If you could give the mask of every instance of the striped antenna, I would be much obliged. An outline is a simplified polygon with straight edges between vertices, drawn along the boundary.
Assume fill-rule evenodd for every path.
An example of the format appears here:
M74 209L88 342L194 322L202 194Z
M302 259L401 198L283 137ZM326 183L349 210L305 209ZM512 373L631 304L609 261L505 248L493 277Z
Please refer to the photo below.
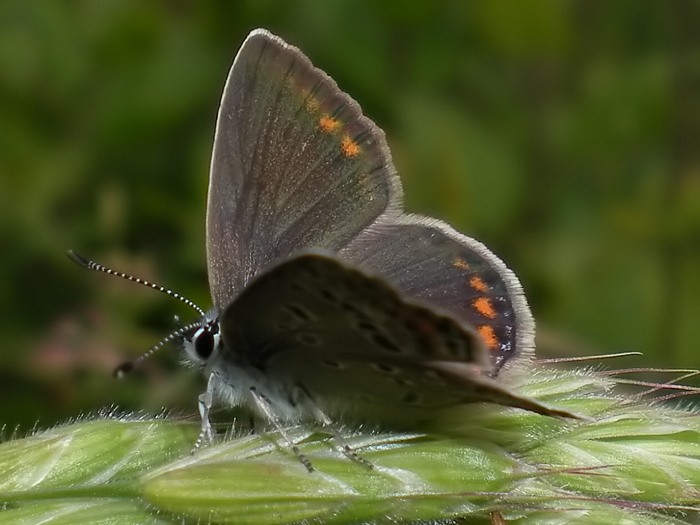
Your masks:
M87 269L119 277L151 288L158 291L166 294L180 301L198 312L201 316L205 316L204 310L190 300L177 293L172 290L151 282L133 276L122 272L116 271L83 257L70 249L67 253L69 259L78 265Z
M202 326L201 321L197 321L181 327L164 338L155 345L145 352L132 360L127 361L117 366L113 372L114 377L120 379L130 372L146 359L150 357L162 348L166 344L175 340L184 338L189 331Z

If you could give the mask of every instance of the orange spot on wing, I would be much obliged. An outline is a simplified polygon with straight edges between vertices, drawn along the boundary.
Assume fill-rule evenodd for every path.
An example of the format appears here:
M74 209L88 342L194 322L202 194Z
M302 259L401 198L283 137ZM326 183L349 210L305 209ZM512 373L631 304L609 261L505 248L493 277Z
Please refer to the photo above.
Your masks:
M494 319L497 315L497 314L489 298L484 297L480 297L473 301L473 305L479 314L490 319Z
M325 114L319 118L319 124L322 130L327 133L334 133L340 129L341 125L340 121L329 116L329 115Z
M483 325L476 328L479 334L485 342L487 346L490 350L494 350L498 349L499 341L492 327L487 325Z
M453 262L453 266L456 268L464 270L469 270L470 268L469 264L462 258L461 257L457 257Z
M341 150L343 154L347 157L353 157L357 155L361 152L361 147L346 134L341 141Z
M476 276L472 276L469 282L470 286L475 290L479 292L484 293L488 291L488 287L484 281L480 277Z

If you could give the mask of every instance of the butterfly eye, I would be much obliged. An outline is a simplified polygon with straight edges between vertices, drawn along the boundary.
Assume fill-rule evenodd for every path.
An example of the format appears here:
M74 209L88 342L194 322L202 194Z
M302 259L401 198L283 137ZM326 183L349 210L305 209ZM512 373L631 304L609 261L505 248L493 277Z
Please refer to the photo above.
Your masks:
M218 331L216 331L211 327L202 327L197 330L192 337L191 352L192 356L200 360L205 361L209 359L215 350L219 338Z

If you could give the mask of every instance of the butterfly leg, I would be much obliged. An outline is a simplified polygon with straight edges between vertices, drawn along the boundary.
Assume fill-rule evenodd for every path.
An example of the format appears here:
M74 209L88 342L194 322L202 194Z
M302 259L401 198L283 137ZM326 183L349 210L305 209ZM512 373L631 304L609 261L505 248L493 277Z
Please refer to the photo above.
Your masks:
M312 410L315 420L327 431L332 435L334 444L336 445L339 451L349 459L369 469L373 469L374 465L369 461L359 455L347 442L336 426L330 418L314 401L310 394L301 386L297 386L294 397L298 400L301 397L305 398L305 404Z
M206 390L198 396L198 407L201 419L201 429L192 451L194 453L203 443L209 443L213 440L211 424L209 418L210 411L213 404L214 392L214 373L212 372L208 378Z
M307 469L310 473L314 471L314 468L310 461L301 451L298 446L291 439L284 429L278 417L272 409L272 404L268 397L254 387L251 387L250 390L252 397L257 406L265 417L266 420L272 424L282 437L287 444L292 450L299 460Z

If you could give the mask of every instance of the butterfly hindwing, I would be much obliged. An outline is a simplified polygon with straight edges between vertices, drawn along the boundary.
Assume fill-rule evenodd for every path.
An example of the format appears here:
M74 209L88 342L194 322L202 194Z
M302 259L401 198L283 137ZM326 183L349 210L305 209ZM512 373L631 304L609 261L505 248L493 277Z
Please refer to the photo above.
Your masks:
M391 224L378 225L366 230L340 253L342 257L385 279L407 296L443 310L472 327L480 334L490 351L494 375L512 358L530 358L534 347L534 322L518 279L490 250L477 241L459 233L442 221L415 216L405 216Z

